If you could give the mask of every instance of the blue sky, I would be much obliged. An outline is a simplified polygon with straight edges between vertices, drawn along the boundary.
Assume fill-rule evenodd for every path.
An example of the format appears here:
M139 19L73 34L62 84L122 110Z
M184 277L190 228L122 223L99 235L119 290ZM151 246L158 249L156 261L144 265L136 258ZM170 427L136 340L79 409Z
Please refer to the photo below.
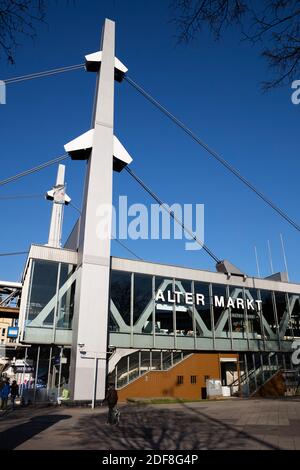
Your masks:
M160 101L292 217L300 222L299 207L299 124L300 106L292 105L290 85L263 94L259 83L270 76L265 63L259 54L259 49L239 40L238 31L229 30L217 44L205 30L198 40L186 46L177 46L168 0L145 2L134 0L98 1L78 0L74 2L50 2L46 25L39 25L36 41L25 39L17 51L15 66L8 65L3 58L0 64L0 79L84 62L84 55L98 50L103 19L108 17L116 21L116 54L128 68L130 76ZM257 275L253 246L257 246L262 276L270 275L267 246L270 239L275 272L284 269L279 234L284 237L291 280L300 282L299 249L300 233L291 227L215 161L201 148L126 83L116 84L115 132L134 159L132 168L166 203L205 203L205 243L222 259L228 259L250 275ZM89 129L94 92L95 76L84 71L76 71L52 77L10 85L7 90L7 104L0 107L0 129L1 179L63 154L64 144ZM1 197L12 195L42 195L54 184L57 167L53 167L0 188L1 228L0 237L0 252L24 251L33 243L46 243L52 204L42 199L6 200ZM146 260L214 270L214 262L202 251L185 251L183 241L127 240L126 245ZM152 201L126 173L114 174L114 198L127 194L130 203L141 202L149 205ZM85 163L68 161L66 171L68 190L74 204L80 207L85 170ZM19 280L26 257L0 257L0 279ZM64 240L76 220L77 212L69 206L65 211ZM129 253L112 241L112 253L127 258Z

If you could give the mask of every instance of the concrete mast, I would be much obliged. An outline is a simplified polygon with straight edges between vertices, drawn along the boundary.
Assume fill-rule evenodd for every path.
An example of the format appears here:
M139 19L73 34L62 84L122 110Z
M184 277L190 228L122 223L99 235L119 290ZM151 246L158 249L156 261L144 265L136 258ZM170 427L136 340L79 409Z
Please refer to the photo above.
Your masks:
M92 145L91 151L88 159L82 215L80 221L79 244L78 250L79 256L76 287L71 368L70 378L73 400L87 400L91 398L92 391L96 398L103 399L105 392L106 370L107 332L109 297L110 253L111 219L112 195L113 159L114 85L115 51L115 22L106 19L102 33L101 47L101 68L99 63L93 121L93 132L87 132L88 139L92 139L92 143L84 145L85 148ZM100 238L98 228L102 208L107 208L108 212L106 236ZM72 148L65 146L67 151ZM93 390L97 382L96 391Z
M69 204L71 200L68 196L65 191L65 165L60 164L58 168L56 183L52 190L51 190L46 193L46 199L53 201L52 213L51 218L48 241L47 245L52 247L59 248L61 247L62 230L64 205Z

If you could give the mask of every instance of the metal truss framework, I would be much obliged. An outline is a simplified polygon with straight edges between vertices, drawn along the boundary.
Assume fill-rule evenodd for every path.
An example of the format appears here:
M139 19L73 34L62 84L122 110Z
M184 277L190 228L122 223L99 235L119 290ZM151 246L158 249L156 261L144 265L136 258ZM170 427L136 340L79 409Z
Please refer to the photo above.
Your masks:
M186 337L176 334L176 327L171 335L162 335L153 328L152 335L145 334L143 330L145 323L151 319L155 325L156 305L155 292L136 322L127 325L122 315L111 298L110 313L116 331L110 331L110 343L117 347L131 347L135 348L142 347L176 349L193 350L270 351L286 351L291 350L291 344L293 339L288 332L291 320L291 313L299 299L299 295L290 295L287 303L287 307L278 323L276 317L276 332L273 331L262 311L257 308L254 313L260 325L260 332L236 332L232 330L231 308L224 308L217 322L214 324L213 308L210 304L211 321L212 329L208 328L195 306L186 306L186 313L191 319L193 323L193 337ZM181 281L165 279L159 287L160 291L165 292L169 289L186 293ZM245 299L254 300L249 290L237 286L230 293L230 298L237 299L242 295ZM244 317L245 325L248 324L248 312L244 309ZM176 316L176 309L174 305L172 314ZM212 298L212 285L210 285L210 293ZM229 286L227 286L227 294L229 297ZM131 294L131 305L133 305L132 292Z

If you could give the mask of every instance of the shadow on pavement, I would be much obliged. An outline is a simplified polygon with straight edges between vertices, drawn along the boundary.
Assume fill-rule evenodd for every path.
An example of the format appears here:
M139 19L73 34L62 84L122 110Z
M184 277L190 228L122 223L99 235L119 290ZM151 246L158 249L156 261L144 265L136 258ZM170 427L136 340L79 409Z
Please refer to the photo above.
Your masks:
M71 416L67 415L54 415L48 415L36 416L32 418L24 423L11 427L1 432L0 433L0 450L13 450L24 442L30 439L60 421L71 418Z
M182 402L182 406L189 410L192 413L198 414L212 424L221 427L226 433L226 429L229 433L234 430L239 436L240 440L243 440L249 444L252 448L256 446L258 448L263 448L267 450L280 450L280 447L271 444L263 440L258 437L252 435L243 430L236 429L234 424L231 425L221 420L214 418L199 410L188 406ZM233 449L240 448L239 442L231 442L230 447L224 447L228 450Z
M187 407L182 404L182 408L172 409L166 409L150 406L125 406L121 408L120 426L111 426L106 424L106 415L101 415L79 418L74 448L87 449L135 450L139 449L148 450L174 450L229 449L277 449L279 448L234 427L234 424L225 423L209 416L198 409Z

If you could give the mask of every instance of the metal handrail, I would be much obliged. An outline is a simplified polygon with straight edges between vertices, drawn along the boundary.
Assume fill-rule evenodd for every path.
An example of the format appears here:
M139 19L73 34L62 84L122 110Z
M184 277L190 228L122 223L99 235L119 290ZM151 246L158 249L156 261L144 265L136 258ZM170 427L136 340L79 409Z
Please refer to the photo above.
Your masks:
M231 394L233 394L233 387L239 386L247 384L249 385L251 381L252 380L257 382L257 378L264 373L274 370L278 371L281 367L274 364L274 365L270 364L269 359L277 353L272 352L265 355L263 357L263 364L260 364L260 366L256 368L252 368L250 371L246 372L243 373L243 375L233 381L230 385Z
M169 367L161 369L162 368L158 368L154 369L153 366L151 369L149 365L149 368L147 370L141 371L139 367L139 362L135 362L128 372L127 368L125 368L120 371L118 369L118 376L120 377L124 374L126 374L126 376L122 378L117 380L117 387L118 389L129 384L130 382L143 375L154 370L155 371L165 371L169 370L176 365L182 361L187 357L193 353L189 353L187 354L186 354L174 361L174 357L171 362ZM164 362L168 362L166 361L173 355L172 351L169 355L164 358ZM133 375L134 375L134 371L137 374L133 377L129 375ZM125 382L123 386L122 382ZM119 385L120 383L121 382L122 385ZM128 377L129 376L129 381L128 379L127 381Z

